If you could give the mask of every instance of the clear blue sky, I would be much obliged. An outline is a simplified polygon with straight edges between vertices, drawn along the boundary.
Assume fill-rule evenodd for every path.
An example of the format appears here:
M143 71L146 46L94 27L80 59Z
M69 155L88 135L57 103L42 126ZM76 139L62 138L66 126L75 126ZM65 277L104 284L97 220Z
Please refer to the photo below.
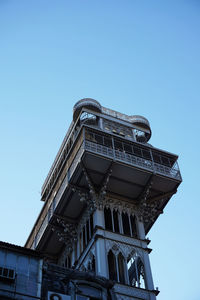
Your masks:
M0 157L1 208L0 227L0 240L23 245L42 206L40 199L40 189L70 123L72 118L72 109L75 102L81 98L88 97L96 99L103 105L128 114L139 114L148 118L151 124L153 134L150 142L155 146L180 155L179 162L183 178L183 182L179 189L155 224L148 236L152 241L150 245L153 250L150 256L155 285L161 290L158 300L200 300L199 276L200 264L200 228L199 213L200 209L199 184L199 133L200 129L199 120L200 106L199 102L200 88L200 0L170 0L166 1L154 0L56 0L0 0L0 134L1 138Z

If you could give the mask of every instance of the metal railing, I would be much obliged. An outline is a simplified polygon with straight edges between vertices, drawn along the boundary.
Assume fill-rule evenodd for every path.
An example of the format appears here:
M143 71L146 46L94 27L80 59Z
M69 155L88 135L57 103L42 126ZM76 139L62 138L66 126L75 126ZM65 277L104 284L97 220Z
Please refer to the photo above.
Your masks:
M81 158L84 151L84 144L83 142L76 154L70 167L68 170L68 180L70 179L73 174L75 169L76 169L77 164L79 163Z
M146 169L159 174L176 179L181 180L181 177L177 162L171 167L171 168L154 162L154 161L135 156L136 155L126 153L122 151L113 149L93 142L86 140L85 143L85 148L86 150L112 158L115 160L127 163L127 164L139 167L143 169Z

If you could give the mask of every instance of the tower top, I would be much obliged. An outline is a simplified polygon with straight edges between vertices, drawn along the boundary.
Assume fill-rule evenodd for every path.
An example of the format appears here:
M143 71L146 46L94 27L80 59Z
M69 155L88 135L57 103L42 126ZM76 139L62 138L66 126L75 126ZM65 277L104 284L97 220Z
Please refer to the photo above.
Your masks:
M137 124L140 128L144 129L145 132L138 137L138 141L141 142L146 142L150 139L151 135L151 129L149 121L144 117L139 115L130 115L130 116L105 107L101 106L100 102L94 99L90 98L84 98L76 102L76 103L73 108L73 121L75 122L77 119L80 113L83 108L87 108L93 111L101 113L130 123L137 126Z
M90 109L94 111L101 112L102 108L100 103L96 100L91 98L84 98L82 99L77 102L76 103L73 108L73 119L75 122L78 116L81 111L81 109L85 107L86 108Z

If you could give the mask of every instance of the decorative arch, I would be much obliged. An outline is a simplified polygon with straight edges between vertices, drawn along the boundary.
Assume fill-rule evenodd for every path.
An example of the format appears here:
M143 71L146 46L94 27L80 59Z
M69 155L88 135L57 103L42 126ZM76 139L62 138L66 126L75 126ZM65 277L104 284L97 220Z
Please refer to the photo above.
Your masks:
M135 253L132 257L131 256L127 262L128 273L129 279L129 284L132 286L142 288L146 288L146 284L145 271L144 264L142 259L141 256L140 256Z
M113 253L116 255L118 255L120 251L121 252L123 256L126 260L135 253L137 253L137 255L140 255L140 250L132 246L126 244L122 242L122 243L110 240L106 240L106 248L107 254L112 248Z

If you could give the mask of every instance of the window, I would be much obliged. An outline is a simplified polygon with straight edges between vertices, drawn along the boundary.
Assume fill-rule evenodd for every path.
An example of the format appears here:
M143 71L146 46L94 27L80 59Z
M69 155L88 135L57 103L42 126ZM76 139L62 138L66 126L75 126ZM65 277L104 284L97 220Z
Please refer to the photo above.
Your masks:
M112 231L116 233L122 233L129 236L136 238L138 238L137 225L137 220L135 216L131 215L129 216L127 212L122 212L122 214L120 214L118 210L116 208L111 211L112 210L108 207L106 207L105 206L104 211L105 229L108 230ZM119 227L121 227L120 224L122 224L122 229ZM123 232L122 230L123 228Z
M130 227L128 214L123 212L122 215L123 230L123 231L125 235L130 235L128 236L132 235L130 233Z
M103 145L103 136L95 134L95 139L98 144Z
M118 216L119 216L118 210L114 210L113 213L114 228L114 231L117 233L121 232L119 230L119 220Z
M122 256L121 251L118 256L118 265L119 281L120 283L125 284L125 271L124 269L125 263L123 255Z
M145 135L145 132L144 132L140 130L135 129L134 131L135 133L135 137L137 142L144 143L148 140L147 139Z
M107 148L108 147L112 148L112 139L109 137L104 137L104 144Z
M137 228L136 221L136 217L131 215L130 217L131 225L132 233L132 237L133 237L137 238L138 234L137 236Z
M14 280L15 278L15 270L2 267L0 267L0 279L10 280Z
M124 143L124 149L126 153L131 154L132 154L133 150L132 152L132 146L128 144Z
M144 266L142 261L140 257L139 256L135 256L130 258L127 265L128 266L129 284L135 287L144 288L146 287L145 278Z
M151 160L151 158L150 151L146 150L142 150L143 156L145 159Z
M80 117L81 124L83 124L83 123L87 125L97 125L98 123L98 117L95 115L87 112L83 112Z
M110 208L104 208L104 212L105 224L105 229L109 230L113 230L112 225L112 217Z
M117 281L117 276L116 261L115 257L112 251L110 250L108 254L108 263L109 273L109 277L112 281L113 280Z
M155 153L153 153L153 158L154 162L161 164L161 159L160 155L159 155Z
M133 149L135 155L141 157L142 157L142 153L140 148L134 146Z
M114 144L115 150L118 150L123 151L123 143L119 141L118 142L115 138L114 140Z

